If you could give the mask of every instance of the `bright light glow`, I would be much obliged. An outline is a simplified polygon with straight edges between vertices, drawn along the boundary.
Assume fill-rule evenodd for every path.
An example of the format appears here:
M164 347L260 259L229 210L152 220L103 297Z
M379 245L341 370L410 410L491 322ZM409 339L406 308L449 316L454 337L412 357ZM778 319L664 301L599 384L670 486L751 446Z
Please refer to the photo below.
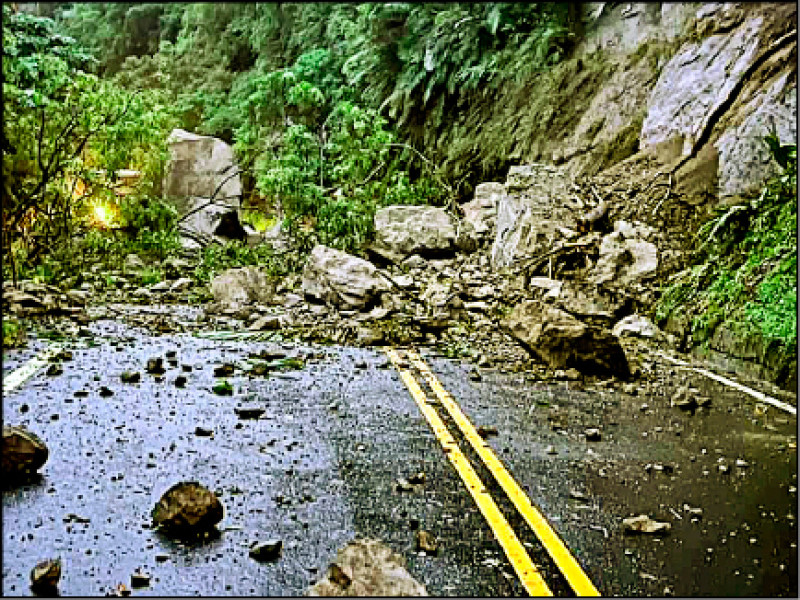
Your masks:
M94 215L97 221L102 225L106 227L110 225L112 216L111 213L107 207L101 204L96 204L94 207Z

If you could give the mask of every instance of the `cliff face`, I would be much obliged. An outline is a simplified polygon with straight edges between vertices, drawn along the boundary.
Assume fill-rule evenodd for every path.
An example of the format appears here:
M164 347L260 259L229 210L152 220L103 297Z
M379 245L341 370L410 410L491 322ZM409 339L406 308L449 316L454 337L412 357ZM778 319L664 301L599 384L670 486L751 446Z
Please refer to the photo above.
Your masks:
M512 268L566 240L558 238L580 229L581 214L599 203L605 204L610 221L638 222L650 227L658 250L658 268L648 286L623 292L635 310L648 312L671 276L690 265L695 235L714 210L758 194L765 182L780 170L763 139L774 132L783 144L797 143L797 6L786 3L743 4L592 3L585 5L585 36L571 58L537 80L525 102L518 91L504 90L506 102L496 102L490 113L483 112L484 126L476 135L486 138L497 126L507 137L497 145L507 152L508 182L497 204L498 222L493 254L504 258L498 265ZM721 326L719 335L710 335L703 352L718 352L724 365L790 385L796 378L796 358L770 350L770 343L741 339ZM669 320L667 327L684 351L696 344L688 317ZM521 168L550 175L522 190L514 178ZM497 150L486 145L484 157Z

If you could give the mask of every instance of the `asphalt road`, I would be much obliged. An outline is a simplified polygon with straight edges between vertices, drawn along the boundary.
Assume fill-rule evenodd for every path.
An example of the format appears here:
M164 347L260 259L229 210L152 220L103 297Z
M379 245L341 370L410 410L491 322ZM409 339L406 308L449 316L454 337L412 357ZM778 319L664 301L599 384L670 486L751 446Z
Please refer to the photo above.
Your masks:
M232 377L233 397L213 394L213 367L226 361L245 366L249 353L282 347L277 344L211 341L184 334L157 336L107 320L92 323L93 337L71 341L72 360L62 361L63 375L49 376L42 370L3 399L3 423L26 426L45 440L51 453L38 481L3 491L3 595L28 595L29 570L42 558L63 558L62 595L102 595L140 568L152 575L151 586L133 590L133 595L296 596L323 575L336 550L354 537L379 538L405 557L411 573L436 596L506 596L526 593L506 556L398 374L381 350L284 344L285 353L307 357L305 368L251 378L238 368ZM428 364L474 425L498 429L487 441L535 505L539 507L603 596L797 596L797 437L795 417L773 411L759 417L753 400L715 384L697 382L713 399L712 407L690 415L668 405L667 392L655 397L632 396L613 390L583 391L573 382L537 383L522 375L483 370L480 382L470 377L475 367L420 350ZM220 538L195 546L181 545L150 529L150 510L163 492L180 480L197 480L219 494L225 508ZM572 594L563 577L474 453L466 454L556 595ZM668 535L625 535L621 519L642 513L672 525ZM283 555L273 563L260 563L247 556L251 542L282 539ZM47 343L34 342L29 349L4 354L4 376L27 361ZM145 372L146 360L175 350L176 359L161 380ZM416 552L416 529L433 532L441 546L434 556ZM257 420L240 420L233 408L243 404L263 406L265 413ZM424 471L425 483L412 491L398 491L396 481ZM122 384L119 375L126 370L142 372L141 383ZM603 439L590 443L582 434L587 427L600 427ZM174 386L176 376L188 377L185 389ZM213 430L213 436L196 436L196 427ZM112 396L100 396L102 385L114 391ZM702 508L702 516L693 516L689 508Z

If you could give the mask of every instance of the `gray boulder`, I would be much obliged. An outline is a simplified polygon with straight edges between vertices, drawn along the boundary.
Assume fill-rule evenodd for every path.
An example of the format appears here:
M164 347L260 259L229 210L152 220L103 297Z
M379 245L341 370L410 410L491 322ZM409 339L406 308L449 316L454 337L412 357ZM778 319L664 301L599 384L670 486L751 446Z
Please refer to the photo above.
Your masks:
M636 314L626 316L613 326L612 331L612 335L619 337L633 336L645 338L660 339L664 338L663 332L645 316Z
M270 302L275 292L274 286L263 272L258 267L250 266L227 270L213 278L211 285L211 291L215 302L223 309L236 309L252 304Z
M388 206L377 211L374 218L374 249L388 258L399 260L411 254L436 255L452 252L457 238L457 232L453 220L447 212L440 208L428 206Z
M377 597L400 596L429 596L424 586L413 578L405 568L405 559L378 540L356 539L340 550L328 570L326 576L308 589L305 595L314 596L363 596Z
M539 301L526 301L516 306L504 322L505 328L515 337L533 354L545 362L553 369L562 369L575 368L587 374L628 378L630 371L627 359L617 339L606 330L586 325L566 312Z
M595 284L616 287L624 287L654 277L658 268L658 251L655 245L638 237L626 237L622 230L617 230L603 237L600 245L598 261L590 273L588 279Z
M164 195L173 201L181 220L180 229L186 238L185 246L201 246L214 241L223 241L227 239L245 239L246 235L239 219L242 188L232 149L228 144L214 137L198 135L179 129L174 129L168 139L170 156L163 185Z
M367 261L339 250L318 244L312 251L302 273L302 291L306 295L337 307L347 309L362 309L378 298L379 293L391 290L390 285L379 273L375 266Z

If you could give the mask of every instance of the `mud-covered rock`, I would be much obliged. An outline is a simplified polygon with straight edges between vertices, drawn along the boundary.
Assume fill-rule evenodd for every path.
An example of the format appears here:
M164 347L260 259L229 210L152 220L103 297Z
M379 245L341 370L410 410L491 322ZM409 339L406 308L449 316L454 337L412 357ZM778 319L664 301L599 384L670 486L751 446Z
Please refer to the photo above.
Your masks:
M405 568L405 560L380 541L365 539L358 539L351 542L337 554L336 558L329 568L326 576L307 590L306 595L313 596L428 596L427 591L424 586L413 578Z
M544 361L553 369L565 369L573 367L585 373L590 374L627 378L631 373L626 356L617 339L606 330L584 324L566 312L538 301L525 301L518 305L503 323L505 328L520 341L530 352Z
M361 309L376 300L378 295L391 289L390 284L379 273L375 266L371 263L348 253L318 244L312 251L304 268L302 276L302 290L305 295L344 309Z
M151 512L154 526L166 533L177 537L194 535L208 531L213 531L216 525L224 516L223 505L214 493L197 482L181 482L174 485L164 493Z
M16 477L35 472L44 465L49 456L49 450L44 442L35 434L22 427L3 426L2 454L0 460L3 476Z

